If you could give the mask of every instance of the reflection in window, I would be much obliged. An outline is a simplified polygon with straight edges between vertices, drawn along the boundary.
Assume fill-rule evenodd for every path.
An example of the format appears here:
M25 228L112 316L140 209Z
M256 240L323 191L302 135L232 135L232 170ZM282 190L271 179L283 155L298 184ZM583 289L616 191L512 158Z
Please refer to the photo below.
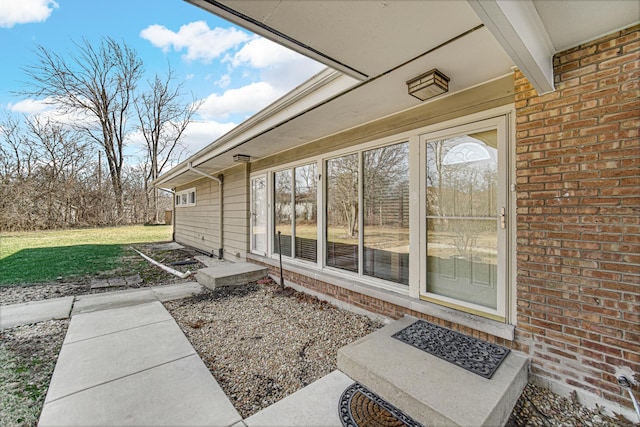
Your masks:
M496 309L497 302L497 130L464 135L446 139L427 141L427 290L432 293Z
M358 226L358 154L352 154L327 161L327 209L326 213L327 221L326 239L327 243L326 254L326 265L357 272L358 268L359 233Z
M292 174L291 170L285 170L274 173L274 234L273 253L280 253L279 244L283 245L281 254L287 256L291 256L292 220ZM278 236L278 232L282 232L279 240Z
M363 162L364 218L364 231L363 274L408 285L409 281L409 202L408 143L403 143L364 152Z
M274 234L273 253L280 253L279 244L282 248L282 255L317 262L317 168L316 163L274 173ZM278 231L282 232L278 241Z
M317 169L316 163L304 166L295 168L295 230L295 257L317 262Z

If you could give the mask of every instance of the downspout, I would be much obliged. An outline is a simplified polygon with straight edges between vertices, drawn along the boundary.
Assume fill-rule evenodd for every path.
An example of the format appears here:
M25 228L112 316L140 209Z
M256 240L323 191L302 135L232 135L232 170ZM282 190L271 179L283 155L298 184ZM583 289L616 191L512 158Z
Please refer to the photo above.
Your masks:
M218 177L214 176L193 167L192 162L189 162L188 165L189 170L190 170L215 181L219 184L219 222L218 226L219 230L219 240L218 259L223 259L223 247L224 249L223 240L223 175L219 175Z

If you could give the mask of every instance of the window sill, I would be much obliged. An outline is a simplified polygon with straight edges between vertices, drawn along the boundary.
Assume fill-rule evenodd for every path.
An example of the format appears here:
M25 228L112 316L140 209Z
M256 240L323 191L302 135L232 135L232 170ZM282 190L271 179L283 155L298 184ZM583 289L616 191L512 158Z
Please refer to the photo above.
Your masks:
M433 303L410 297L407 290L402 289L394 290L386 289L351 278L333 271L322 270L306 265L301 265L283 260L283 267L288 271L311 278L373 298L388 302L403 308L434 317L505 339L509 341L514 341L515 330L514 326ZM254 254L247 254L247 259L257 261L275 267L279 267L279 262L274 259ZM324 299L334 302L329 297Z

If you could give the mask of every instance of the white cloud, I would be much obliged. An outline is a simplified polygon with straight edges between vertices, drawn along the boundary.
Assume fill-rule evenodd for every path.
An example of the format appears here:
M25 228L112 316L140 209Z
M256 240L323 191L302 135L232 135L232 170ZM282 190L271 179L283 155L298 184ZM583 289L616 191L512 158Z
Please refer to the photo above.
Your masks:
M284 91L277 89L267 82L256 82L239 88L226 90L222 95L214 94L209 95L204 101L198 112L203 117L209 119L214 119L227 118L230 114L249 113L255 113L285 93Z
M194 121L189 124L183 136L182 144L192 153L194 153L198 151L228 132L238 125L232 122L223 123L214 121Z
M228 87L231 82L231 77L229 74L225 74L218 80L215 83L217 86L224 89L224 88Z
M284 63L292 62L299 58L299 54L271 41L261 37L257 37L246 43L231 59L232 63L235 67L242 65L248 65L254 68L262 69L279 64Z
M53 0L0 0L0 27L11 28L17 24L41 22L45 21L51 14L54 8L58 8L58 4Z
M176 52L186 49L187 53L183 57L188 60L200 60L208 62L220 56L228 50L234 48L250 39L250 35L233 27L223 28L217 27L211 30L205 21L197 21L181 26L177 33L161 25L152 25L141 31L140 36L149 41L155 46L160 48L167 53L172 47Z
M232 57L226 57L223 61L231 62L234 67L245 66L261 70L261 79L279 90L288 91L324 68L326 66L262 37L256 37L247 43Z
M44 100L27 99L14 103L10 103L6 106L10 111L31 115L41 113L45 111L49 110L53 108L50 100Z

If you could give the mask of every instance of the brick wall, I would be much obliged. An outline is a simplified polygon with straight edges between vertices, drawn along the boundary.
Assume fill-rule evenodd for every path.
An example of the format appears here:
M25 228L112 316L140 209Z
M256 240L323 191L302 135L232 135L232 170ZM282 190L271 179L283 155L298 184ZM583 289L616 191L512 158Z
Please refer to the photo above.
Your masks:
M532 372L541 377L590 392L605 399L628 406L632 405L627 393L616 384L616 370L623 366L630 367L640 380L640 149L638 133L640 125L640 27L636 26L558 54L554 59L556 91L539 97L522 73L516 73L515 84L517 120L516 131L518 311L519 340L532 357Z

